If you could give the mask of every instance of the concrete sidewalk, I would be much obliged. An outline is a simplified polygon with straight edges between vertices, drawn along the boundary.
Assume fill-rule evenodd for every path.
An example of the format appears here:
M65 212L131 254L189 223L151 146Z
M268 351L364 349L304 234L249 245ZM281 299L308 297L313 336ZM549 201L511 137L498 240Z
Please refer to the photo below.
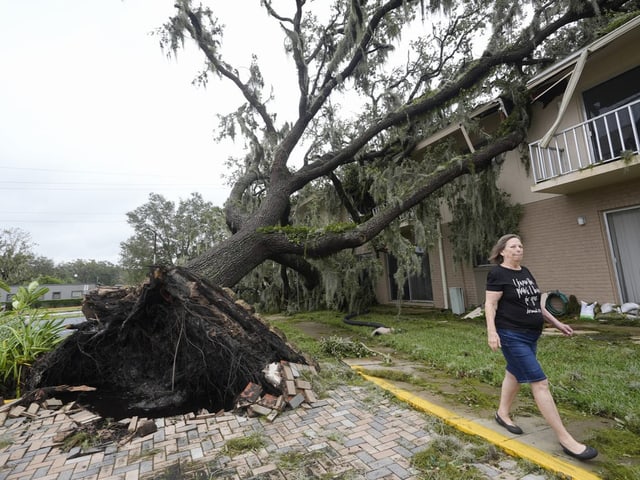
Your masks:
M394 361L392 365L387 365L378 357L364 359L345 359L345 363L358 372L365 378L415 408L440 419L463 432L483 438L511 455L528 460L551 472L555 472L565 475L568 479L585 480L595 480L601 478L595 473L602 456L588 462L581 462L565 454L557 441L555 434L541 417L519 417L516 422L526 432L521 435L511 434L495 422L491 412L479 412L458 403L448 402L430 392L402 382L391 381L364 374L365 370L388 369L420 375L417 371L413 371L411 363ZM572 431L587 431L594 423L589 421L589 426L573 423L569 426ZM606 421L602 421L601 426L606 427Z

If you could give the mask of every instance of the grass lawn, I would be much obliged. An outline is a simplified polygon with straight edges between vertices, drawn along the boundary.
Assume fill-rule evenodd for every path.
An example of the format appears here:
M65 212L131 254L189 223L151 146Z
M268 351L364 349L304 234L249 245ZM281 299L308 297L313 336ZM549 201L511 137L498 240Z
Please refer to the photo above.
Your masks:
M549 379L554 397L563 416L583 416L602 417L615 420L616 428L598 431L597 436L587 441L614 460L603 465L603 478L627 479L640 479L640 345L632 341L633 336L640 336L640 326L619 326L563 319L577 330L593 332L569 337L546 335L539 342L538 357ZM394 357L410 359L436 374L462 381L467 387L461 401L470 396L480 405L495 404L496 398L483 397L483 386L499 387L504 373L504 361L500 352L492 352L487 345L484 318L464 320L449 313L420 309L403 309L399 314L396 308L380 306L356 319L380 323L395 329L392 335L370 336L373 328L348 325L342 322L343 314L332 311L302 313L288 317L278 317L269 320L287 335L288 339L304 351L321 359L341 355L341 349L364 344L369 350L392 351ZM366 355L366 348L356 348L351 352L345 351L344 356ZM536 409L533 403L520 402L527 408ZM314 325L315 335L309 335L309 325ZM528 397L523 391L520 398Z

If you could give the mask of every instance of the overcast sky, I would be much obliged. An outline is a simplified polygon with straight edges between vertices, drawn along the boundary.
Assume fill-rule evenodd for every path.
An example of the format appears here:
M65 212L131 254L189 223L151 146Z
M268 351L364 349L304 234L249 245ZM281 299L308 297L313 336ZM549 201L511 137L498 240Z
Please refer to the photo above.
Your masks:
M228 113L240 100L215 82L205 90L190 84L203 65L203 57L193 48L174 59L167 59L151 32L163 24L173 12L174 0L0 0L0 228L19 228L29 233L35 245L34 252L58 263L78 259L119 262L119 244L133 234L124 214L147 202L150 191L172 200L187 199L193 191L221 207L229 191L223 179L225 161L230 154L242 155L241 149L232 145L217 145L213 140L216 113ZM233 59L236 66L249 65L249 44L255 34L273 38L261 24L265 14L257 7L238 9L237 1L209 2L220 15L237 15L244 15L244 28L237 38L227 33L225 43L238 50ZM267 41L259 41L250 49L265 48L259 55L266 56Z

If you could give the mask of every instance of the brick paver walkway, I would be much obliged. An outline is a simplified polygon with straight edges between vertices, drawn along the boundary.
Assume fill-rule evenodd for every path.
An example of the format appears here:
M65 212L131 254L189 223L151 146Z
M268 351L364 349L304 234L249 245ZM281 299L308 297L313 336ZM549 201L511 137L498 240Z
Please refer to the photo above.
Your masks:
M228 413L210 418L200 419L181 416L156 419L157 432L122 444L113 443L88 451L77 448L65 453L52 444L54 435L70 425L56 420L56 414L41 415L34 419L9 418L0 429L0 480L55 479L111 479L133 480L149 478L182 478L196 465L206 469L207 476L198 478L241 479L309 479L313 478L354 479L380 479L397 480L422 478L411 465L411 458L438 435L439 423L434 419L390 399L376 388L347 385L329 392L329 396L315 403L284 412L270 423L264 418L249 418ZM506 480L540 480L548 477L519 473L516 462L508 458L497 466L480 462L473 464L488 478ZM230 439L255 434L265 440L265 446L256 451L232 455L226 453L225 446Z

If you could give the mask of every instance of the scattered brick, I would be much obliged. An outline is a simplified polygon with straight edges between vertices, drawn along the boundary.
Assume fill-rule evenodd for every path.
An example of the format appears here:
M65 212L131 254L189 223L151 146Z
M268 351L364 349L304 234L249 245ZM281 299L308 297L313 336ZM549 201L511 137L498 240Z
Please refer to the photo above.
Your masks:
M95 421L101 419L101 417L87 410L84 409L70 415L69 416L73 421L77 423L82 425L90 423Z
M300 406L305 400L305 396L302 394L296 394L296 395L289 399L288 402L289 406L294 409Z
M285 383L286 390L286 394L292 396L297 394L297 390L295 386L295 382L292 380L287 380Z
M9 411L9 417L12 418L16 418L22 415L23 413L26 409L24 406L19 405L14 407Z
M271 410L273 411L269 414L266 417L269 422L273 422L280 412L277 410Z
M284 378L287 380L294 380L295 378L293 374L293 372L291 368L288 364L284 363L282 365Z
M258 403L261 405L270 409L274 409L275 408L279 398L274 395L270 394L266 394L261 398L259 399Z
M317 397L316 397L314 392L313 391L309 389L305 389L303 392L304 395L307 402L310 403L314 403L317 401Z
M23 412L23 416L25 416L32 419L36 418L38 410L40 410L40 405L36 403L31 403L27 409L27 410Z
M309 390L312 388L311 384L310 382L299 379L296 379L295 382L296 387L300 389Z
M263 406L259 404L252 404L254 405L250 405L247 409L249 416L266 416L270 414L273 410L269 408Z
M286 404L285 397L282 395L280 395L277 400L276 404L274 408L275 409L279 411L282 411L284 408Z
M196 421L199 420L204 420L217 417L221 414L219 413L211 413L201 414L199 413L196 417Z
M62 411L66 413L67 413L75 409L76 407L76 403L75 401L71 401L71 402L66 404L62 407Z
M43 406L48 409L52 410L56 410L62 407L64 403L60 400L56 398L49 398L44 401Z
M137 428L138 421L138 417L136 416L135 416L131 418L129 422L128 429L127 427L128 432L135 432Z
M54 436L52 440L54 444L54 445L61 444L69 437L75 433L75 430L71 428L67 428L57 432Z
M242 408L250 405L256 402L260 396L262 392L262 386L254 383L250 382L240 394L236 403L238 408Z

